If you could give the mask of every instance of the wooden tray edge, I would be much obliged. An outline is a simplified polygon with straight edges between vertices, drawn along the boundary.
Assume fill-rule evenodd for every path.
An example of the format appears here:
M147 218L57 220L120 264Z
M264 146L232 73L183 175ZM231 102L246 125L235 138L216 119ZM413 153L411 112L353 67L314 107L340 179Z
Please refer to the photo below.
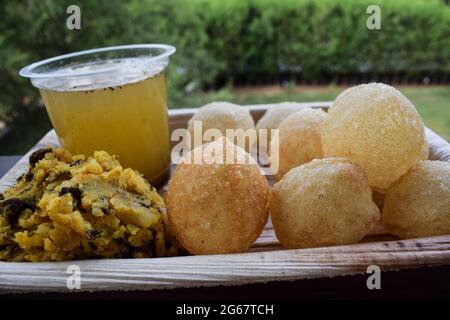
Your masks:
M395 241L364 243L353 245L264 252L256 252L228 255L192 256L169 258L137 259L116 259L29 263L16 263L0 262L0 294L9 293L32 292L77 292L150 290L212 286L226 286L277 281L285 281L349 275L366 273L368 266L377 265L383 271L450 264L450 236L435 237ZM74 265L80 268L81 288L77 290L69 290L66 285L70 275L67 268Z

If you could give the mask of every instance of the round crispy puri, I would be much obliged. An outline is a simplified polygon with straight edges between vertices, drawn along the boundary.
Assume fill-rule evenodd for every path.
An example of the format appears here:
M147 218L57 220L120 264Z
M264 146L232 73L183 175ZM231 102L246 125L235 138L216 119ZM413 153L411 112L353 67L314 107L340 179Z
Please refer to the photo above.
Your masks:
M386 189L410 169L416 162L423 147L424 135L424 126L419 114L412 103L401 93L393 87L379 83L371 83L350 88L346 90L337 97L330 108L328 116L323 126L322 135L322 144L325 157L343 157L360 166L366 174L370 186L382 189Z
M327 117L327 113L320 109L312 109L308 108L292 114L280 124L278 136L274 136L271 142L271 162L274 163L274 157L278 157L279 161L279 168L275 175L276 179L279 180L291 169L314 159L322 158L323 156L321 141L321 131L323 123ZM279 146L279 153L273 152L277 143Z
M218 140L195 149L179 164L169 183L166 201L170 229L184 248L193 254L212 254L242 252L249 248L256 240L265 226L268 216L268 208L270 192L268 184L255 160L241 148L234 146L228 139L222 138ZM247 164L229 163L220 150L231 152L235 152L235 158L242 163L245 159ZM207 164L192 164L195 152L202 152L203 159ZM206 152L207 148L218 148L219 151L212 155Z
M442 161L431 161L427 160L420 162L398 181L389 188L385 199L382 217L384 223L393 234L403 238L411 238L450 234L450 163Z
M194 143L194 124L196 120L202 123L202 133L203 135L207 129L218 129L224 137L226 134L226 129L242 129L245 131L249 129L254 129L255 127L254 121L248 109L232 103L217 101L205 105L199 108L198 110L188 122L188 129L191 135L192 140ZM193 145L193 147L198 147L198 145ZM206 141L202 141L202 143Z
M267 110L257 123L256 126L257 129L275 129L279 127L282 121L292 114L306 108L303 104L292 102L283 102L269 108Z
M258 132L259 152L260 160L262 160L262 163L269 163L270 161L268 158L270 151L270 143L273 129L278 129L281 123L290 115L306 108L304 104L293 102L283 102L275 105L267 109L267 110L257 123L256 128Z
M379 210L373 202L371 191L363 171L357 166L341 158L327 158L314 160L289 171L273 188L271 202L271 215L276 235L282 245L288 248L301 248L348 244L355 243L362 239L374 226L379 219Z

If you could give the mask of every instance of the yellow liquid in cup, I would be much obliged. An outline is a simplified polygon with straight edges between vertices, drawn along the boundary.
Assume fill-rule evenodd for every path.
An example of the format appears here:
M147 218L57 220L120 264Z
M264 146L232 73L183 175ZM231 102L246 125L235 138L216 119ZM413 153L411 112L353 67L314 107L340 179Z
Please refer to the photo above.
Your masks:
M111 154L118 155L123 166L139 170L153 184L158 184L165 176L170 165L169 132L167 114L167 91L164 71L139 81L110 87L81 91L57 91L45 89L39 89L50 118L62 145L74 154L92 155L95 150L104 150Z

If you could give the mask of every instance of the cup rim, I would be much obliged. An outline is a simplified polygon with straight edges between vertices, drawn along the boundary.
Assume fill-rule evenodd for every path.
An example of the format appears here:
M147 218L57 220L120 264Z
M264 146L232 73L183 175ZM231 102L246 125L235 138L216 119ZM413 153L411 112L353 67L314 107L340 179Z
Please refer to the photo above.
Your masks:
M175 53L176 49L174 46L166 44L134 44L132 45L125 45L105 47L93 49L78 51L72 53L61 55L35 62L20 69L19 74L20 76L33 79L40 78L53 78L72 77L87 76L106 73L120 69L121 66L110 67L95 71L71 72L65 72L39 73L32 71L36 68L41 66L58 60L80 56L101 52L104 52L117 50L140 49L161 49L165 50L161 54L148 58L147 61L157 61L166 58Z

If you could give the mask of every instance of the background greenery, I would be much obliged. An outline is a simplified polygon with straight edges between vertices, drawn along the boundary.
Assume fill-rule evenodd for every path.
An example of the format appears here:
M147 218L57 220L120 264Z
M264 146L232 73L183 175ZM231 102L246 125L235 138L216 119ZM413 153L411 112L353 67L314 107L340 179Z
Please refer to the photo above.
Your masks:
M78 50L119 44L160 42L174 44L178 51L173 57L169 72L169 106L174 107L198 106L205 102L218 98L240 102L257 102L308 99L308 94L289 89L293 83L319 84L365 82L373 80L398 83L448 83L450 76L450 8L446 1L432 0L320 0L165 0L99 0L95 1L47 0L3 0L0 24L0 118L12 131L0 143L0 153L23 153L51 126L40 106L38 91L32 87L27 79L19 78L17 70L32 62L52 56ZM449 87L405 91L423 114L429 126L437 125L441 133L450 136L448 131ZM82 29L73 31L65 27L67 6L76 2L82 9ZM277 94L263 93L247 94L233 90L234 86L280 84L286 88ZM382 30L370 30L366 29L367 7L372 4L379 4L382 11ZM315 99L332 99L336 93L335 87L326 87Z

